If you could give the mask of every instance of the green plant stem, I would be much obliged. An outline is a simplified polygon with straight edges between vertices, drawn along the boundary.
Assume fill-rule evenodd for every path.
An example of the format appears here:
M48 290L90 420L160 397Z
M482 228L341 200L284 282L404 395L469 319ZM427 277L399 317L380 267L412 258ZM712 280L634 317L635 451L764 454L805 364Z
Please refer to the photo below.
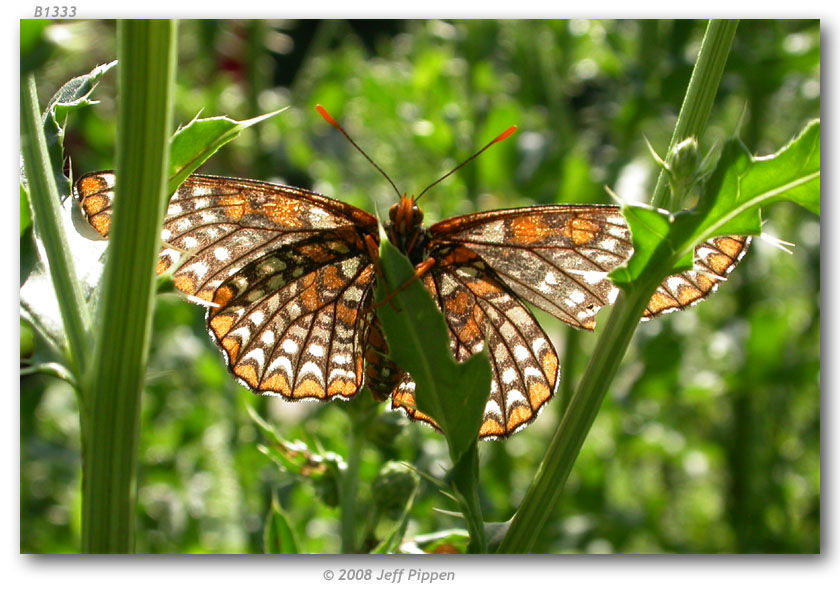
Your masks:
M561 418L568 406L574 391L575 374L577 370L578 358L580 351L580 338L581 332L576 329L568 328L565 341L562 365L561 369L562 377L559 391L555 401L559 400L560 404L559 409L555 408Z
M657 284L652 287L629 296L619 296L579 385L566 410L559 426L553 437L535 478L513 519L510 528L498 550L499 553L526 553L531 550L560 496L571 468L575 461L600 407L604 396L618 368L646 305Z
M90 320L84 298L75 273L75 268L70 256L59 210L60 201L47 149L38 102L34 75L28 74L21 82L21 122L22 140L21 147L27 179L30 203L36 226L43 244L64 327L67 343L68 363L79 381L85 367L88 350L87 335Z
M686 138L692 137L699 138L707 124L738 24L738 20L713 20L709 21L670 142L666 159L675 145ZM651 202L651 206L664 208L674 213L683 207L673 205L681 199L671 199L668 193L668 181L667 174L664 170L660 172Z
M357 505L359 478L366 420L357 418L355 414L351 413L352 422L349 445L347 456L347 468L343 475L341 487L341 554L346 554L358 552L356 536L357 522Z
M655 253L629 291L620 294L574 395L552 440L535 478L513 519L506 535L498 549L498 553L526 553L532 549L550 514L560 498L568 476L619 366L651 295L669 272L677 257L664 243ZM737 21L709 21L702 46L680 114L673 139L680 141L687 135L699 136L706 124L731 44ZM656 188L665 194L668 186L661 179ZM697 89L701 84L708 89Z
M122 20L117 25L119 67L118 90L118 137L116 157L117 179L108 257L103 276L93 359L85 380L89 410L81 416L89 422L83 442L83 506L82 517L83 551L90 553L124 553L132 551L135 502L135 477L139 431L140 402L149 344L157 256L166 201L166 189L174 87L176 27L173 21Z
M479 461L477 445L477 440L469 446L447 474L447 479L452 487L463 514L470 537L469 552L473 554L483 554L487 552L487 542L479 495Z

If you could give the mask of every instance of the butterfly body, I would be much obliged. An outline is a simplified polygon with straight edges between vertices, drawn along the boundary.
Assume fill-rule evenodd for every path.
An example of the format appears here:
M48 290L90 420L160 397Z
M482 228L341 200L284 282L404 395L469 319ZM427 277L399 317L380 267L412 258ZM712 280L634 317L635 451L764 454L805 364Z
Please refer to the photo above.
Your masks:
M407 257L416 266L428 258L425 254L428 235L423 224L423 213L412 196L403 195L399 203L393 204L389 210L389 220L384 227L389 241Z

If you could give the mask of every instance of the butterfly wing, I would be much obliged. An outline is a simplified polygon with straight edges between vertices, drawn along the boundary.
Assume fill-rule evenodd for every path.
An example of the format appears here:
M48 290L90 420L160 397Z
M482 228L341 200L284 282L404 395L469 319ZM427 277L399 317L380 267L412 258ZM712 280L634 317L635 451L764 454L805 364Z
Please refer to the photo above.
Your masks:
M559 381L557 356L547 336L531 313L485 261L461 246L438 256L437 264L422 280L445 316L449 330L451 351L459 363L486 348L492 371L491 387L479 436L483 438L505 437L522 428L535 418L541 408L553 395ZM403 410L412 418L435 425L432 419L416 409L414 381L406 374L392 393L392 405Z
M363 234L369 234L378 240L378 227L376 218L362 210L307 190L250 180L199 175L193 175L186 180L173 195L169 203L161 235L164 246L157 267L158 274L163 273L174 267L173 282L178 289L199 302L209 302L216 288L231 275L246 265L278 248L304 240L319 232L330 231L364 252ZM84 176L76 183L75 192L83 212L90 223L105 238L109 233L115 178L112 172L101 172Z
M457 244L477 254L516 295L561 320L577 328L594 329L597 310L614 301L617 291L607 277L608 273L626 261L632 253L629 231L618 207L603 205L588 206L549 206L493 211L444 220L430 227L430 253L433 257L440 250Z
M697 246L694 253L694 266L692 270L672 275L665 279L654 294L644 313L645 319L690 307L703 300L717 289L720 283L724 281L745 255L749 247L750 238L746 236L722 236L708 241Z
M282 396L288 399L347 400L357 393L363 382L363 353L368 321L362 316L371 300L374 269L367 255L352 252L346 244L326 233L274 251L248 264L220 285L213 296L214 306L208 309L207 325L213 339L223 351L227 364L239 381L255 391Z
M368 321L360 316L371 297L373 270L363 239L367 234L378 240L377 219L364 211L307 190L249 180L193 175L176 191L169 203L162 231L163 246L157 266L158 274L173 269L173 284L190 299L208 306L207 327L236 379L256 392L280 395L288 399L311 399L350 398L362 384L363 345ZM106 238L109 232L115 179L113 172L101 172L83 176L74 187L77 199L90 224Z
M606 275L629 259L633 251L629 231L618 207L604 205L552 206L494 211L448 219L430 227L429 253L437 262L423 281L447 319L453 356L460 362L487 347L494 377L479 437L506 437L529 423L554 393L559 380L556 352L547 336L520 298L576 327L593 330L598 309L614 302L619 292ZM668 277L657 290L645 312L645 319L695 304L714 290L745 254L749 239L728 235L699 245L695 251L695 269ZM406 374L393 391L392 404L413 418L435 424L431 418L416 409L414 381Z
M633 254L629 230L618 206L605 205L558 205L493 211L448 219L433 225L429 230L431 237L430 254L434 255L434 248L458 244L470 249L483 259L518 296L572 326L594 330L596 314L603 306L614 303L619 291L608 278L608 273L626 262ZM695 249L693 270L667 277L654 294L644 314L648 318L692 306L712 293L744 256L750 239L742 236L724 236L704 242Z

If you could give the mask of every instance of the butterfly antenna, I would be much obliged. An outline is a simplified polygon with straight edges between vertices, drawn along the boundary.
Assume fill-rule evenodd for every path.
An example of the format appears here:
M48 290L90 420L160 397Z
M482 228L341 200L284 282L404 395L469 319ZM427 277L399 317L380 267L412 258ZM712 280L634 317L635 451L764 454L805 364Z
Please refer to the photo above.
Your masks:
M324 120L339 131L388 181L396 192L399 197L402 197L402 195L392 180L356 143L343 129L333 117L318 103L315 108Z
M517 129L517 126L511 126L506 130L467 159L429 185L415 198L415 202L419 200L421 196L427 192L431 188L445 179L457 171L476 158L493 145L504 140L514 133Z

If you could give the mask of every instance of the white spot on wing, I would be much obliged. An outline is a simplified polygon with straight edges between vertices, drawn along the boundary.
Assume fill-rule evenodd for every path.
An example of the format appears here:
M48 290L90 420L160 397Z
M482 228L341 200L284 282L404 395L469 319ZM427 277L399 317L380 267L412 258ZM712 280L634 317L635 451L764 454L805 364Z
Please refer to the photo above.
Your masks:
M518 389L511 389L506 396L506 401L509 406L515 403L524 402L527 400Z
M311 344L308 349L309 353L316 357L323 357L324 353L324 347L318 344Z
M265 360L265 355L264 351L260 348L254 348L245 355L242 359L242 361L252 360L258 363L258 364L261 369L264 364Z
M526 347L521 345L517 345L512 352L517 360L522 361L526 360L530 357L530 353Z

